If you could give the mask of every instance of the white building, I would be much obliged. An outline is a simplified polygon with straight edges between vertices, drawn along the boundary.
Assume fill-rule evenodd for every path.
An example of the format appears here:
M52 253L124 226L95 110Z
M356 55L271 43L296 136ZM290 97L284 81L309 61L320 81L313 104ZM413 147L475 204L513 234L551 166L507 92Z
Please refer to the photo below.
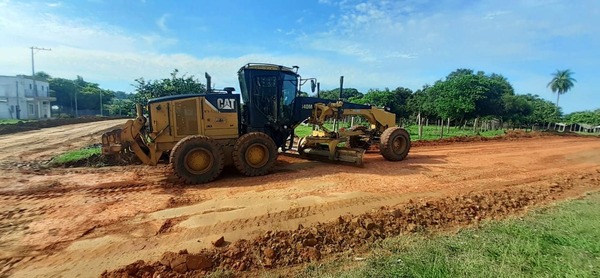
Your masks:
M48 96L49 88L49 83L45 81L37 80L35 82L37 89L36 91L34 87L34 82L30 77L18 76L0 76L0 119L42 119L51 117L51 102L56 100L56 98Z

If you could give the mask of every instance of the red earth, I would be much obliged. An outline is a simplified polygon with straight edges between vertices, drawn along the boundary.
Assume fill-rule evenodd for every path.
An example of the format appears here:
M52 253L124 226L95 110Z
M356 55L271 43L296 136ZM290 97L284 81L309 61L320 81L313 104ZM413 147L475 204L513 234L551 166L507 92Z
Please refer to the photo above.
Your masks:
M125 274L140 276L162 273L162 277L202 275L217 268L228 268L243 275L259 269L283 267L320 259L363 246L372 241L409 232L474 224L483 219L491 219L525 211L531 207L600 190L600 141L597 137L555 136L523 134L485 142L415 144L406 160L399 162L387 162L377 153L367 153L364 168L317 162L281 155L272 174L260 177L244 177L227 168L218 180L203 186L179 185L166 164L155 167L139 165L102 167L46 168L42 162L59 153L98 142L101 133L124 121L116 120L57 127L0 136L0 169L0 276L33 277L117 276Z

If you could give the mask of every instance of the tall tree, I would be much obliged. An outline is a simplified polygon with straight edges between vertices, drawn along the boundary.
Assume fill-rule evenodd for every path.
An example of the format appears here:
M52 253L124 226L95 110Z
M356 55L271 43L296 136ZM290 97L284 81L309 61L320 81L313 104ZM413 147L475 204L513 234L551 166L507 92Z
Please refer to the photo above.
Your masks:
M36 80L43 80L47 81L51 79L52 77L47 73L43 71L40 71L35 73Z
M542 124L550 122L555 122L559 121L562 114L560 108L550 101L545 100L536 95L527 94L523 96L531 105L533 109L532 113L528 116L526 118L527 123L532 124Z
M553 75L552 80L548 83L547 87L550 87L553 93L557 93L557 97L556 106L559 106L559 99L560 95L565 93L569 91L574 85L575 80L572 76L574 73L570 71L570 68L565 70L557 70Z
M505 121L507 121L514 127L519 125L528 123L528 120L533 113L534 109L533 103L529 100L530 98L524 95L516 95L504 94L502 98L504 105L504 113L501 118Z
M361 98L363 97L363 94L358 91L357 89L353 88L344 88L341 97L342 100L345 100ZM336 89L328 90L321 90L319 96L320 98L332 100L336 100L340 99L339 88L334 88ZM316 97L316 93L314 96Z
M50 96L58 98L53 104L59 107L59 111L62 113L69 113L74 114L74 96L79 90L78 86L71 80L63 78L52 78L49 80Z
M132 99L136 103L145 105L149 99L158 97L174 95L191 94L198 94L206 92L206 85L201 83L193 76L188 76L184 75L180 77L178 75L179 72L176 68L171 74L171 78L164 78L161 80L147 81L142 78L136 79L137 84L132 85L137 89Z
M589 124L592 125L597 126L595 125L600 125L600 109L595 112L591 111L580 111L571 113L565 116L564 118L567 123Z
M421 114L422 117L432 117L434 118L440 116L436 114L435 104L434 106L436 96L430 86L431 85L426 84L422 88L415 91L412 95L407 101L407 106L410 111L414 114Z
M371 89L363 96L350 98L349 101L354 103L365 104L373 105L381 107L387 107L400 118L408 118L409 113L406 107L407 99L412 95L412 91L408 88L398 87L392 91L387 88L383 90L375 89Z

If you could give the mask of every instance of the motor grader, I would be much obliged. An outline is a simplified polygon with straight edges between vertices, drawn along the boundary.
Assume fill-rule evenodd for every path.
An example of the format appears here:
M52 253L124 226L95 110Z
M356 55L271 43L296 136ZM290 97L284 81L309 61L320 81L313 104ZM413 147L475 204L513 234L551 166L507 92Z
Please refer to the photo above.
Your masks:
M148 100L146 109L147 117L143 114L142 106L137 105L137 118L127 121L121 128L102 134L102 150L105 155L114 154L133 153L146 165L155 165L163 158L167 157L175 175L184 183L195 184L210 182L218 177L225 166L232 165L245 176L258 176L267 174L273 166L280 152L293 153L308 159L322 158L362 166L364 152L373 144L378 144L381 155L387 160L398 161L406 157L410 148L410 136L404 129L395 126L395 114L374 106L335 101L314 97L299 97L300 84L303 80L297 72L297 67L290 68L281 65L250 63L240 68L238 74L241 94L233 94L234 88L229 87L218 91L211 89L210 77L207 73L207 93L168 96ZM369 122L370 126L359 126L347 129L339 128L327 128L325 124L327 120L338 120L348 116L361 116ZM303 122L314 126L311 135L295 140L294 129ZM311 88L314 92L314 81Z

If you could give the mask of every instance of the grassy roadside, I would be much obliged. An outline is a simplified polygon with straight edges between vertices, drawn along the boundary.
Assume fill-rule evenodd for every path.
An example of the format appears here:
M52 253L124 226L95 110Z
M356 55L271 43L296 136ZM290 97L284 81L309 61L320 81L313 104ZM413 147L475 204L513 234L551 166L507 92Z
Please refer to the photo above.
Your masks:
M522 218L487 223L478 228L469 228L450 235L410 235L384 240L372 246L369 257L363 262L356 263L351 259L317 265L310 265L297 275L304 277L600 277L600 213L597 209L600 205L600 193L596 193L581 199L561 204L555 207L537 210Z
M57 156L52 158L51 164L58 166L76 162L89 159L90 158L101 154L101 148L98 146L91 146L80 149L66 152Z
M28 122L32 122L33 120L14 119L0 119L0 125L5 124L16 124L20 122L24 123Z

